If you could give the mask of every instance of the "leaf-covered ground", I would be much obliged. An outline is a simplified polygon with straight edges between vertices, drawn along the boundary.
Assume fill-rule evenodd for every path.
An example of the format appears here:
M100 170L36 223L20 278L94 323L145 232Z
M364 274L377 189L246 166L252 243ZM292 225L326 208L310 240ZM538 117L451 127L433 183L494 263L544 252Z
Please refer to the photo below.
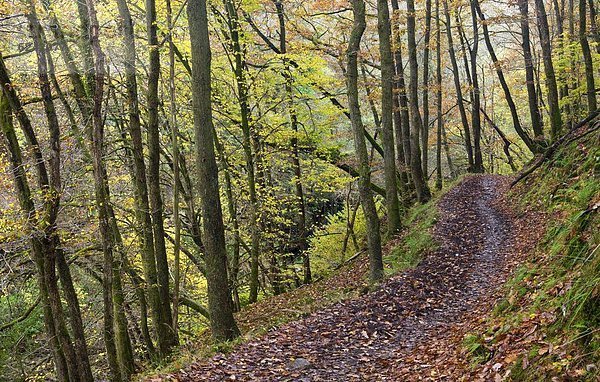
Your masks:
M497 300L498 290L524 251L522 246L533 242L532 238L516 241L526 222L522 217L514 217L504 198L509 180L502 176L470 176L447 193L439 203L440 216L433 233L440 245L437 251L427 255L418 266L383 282L374 292L338 303L301 319L282 326L238 347L230 354L218 354L207 360L201 361L165 378L180 381L335 381L472 380L461 344L465 335L477 318L489 313Z

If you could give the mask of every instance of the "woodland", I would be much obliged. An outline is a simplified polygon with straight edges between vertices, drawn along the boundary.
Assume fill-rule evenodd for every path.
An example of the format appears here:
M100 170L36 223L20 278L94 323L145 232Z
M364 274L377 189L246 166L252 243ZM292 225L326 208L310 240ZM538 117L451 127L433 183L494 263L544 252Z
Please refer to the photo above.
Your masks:
M600 242L597 211L600 207L600 126L596 84L600 79L600 23L597 0L113 0L0 0L0 381L167 381L596 380L600 366Z

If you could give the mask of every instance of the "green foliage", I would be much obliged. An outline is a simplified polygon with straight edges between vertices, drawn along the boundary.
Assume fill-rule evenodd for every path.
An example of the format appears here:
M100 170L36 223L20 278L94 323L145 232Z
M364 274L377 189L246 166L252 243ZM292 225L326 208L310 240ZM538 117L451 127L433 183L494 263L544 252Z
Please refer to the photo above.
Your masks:
M13 381L25 380L25 376L32 377L29 355L35 353L41 339L40 336L44 330L41 308L38 304L27 318L19 322L16 322L8 328L0 332L0 380ZM34 304L36 299L34 295L33 287L30 286L21 291L13 291L2 298L2 303L0 303L0 316L2 319L0 326L13 321L20 317Z
M350 203L346 203L343 209L337 213L327 217L327 222L320 228L316 229L309 241L310 245L309 252L313 274L317 276L325 276L345 262L349 258L363 249L366 238L366 224L363 212L359 205L356 210L356 214L351 230L348 223L351 222L356 207ZM383 208L381 200L377 200L377 207L381 217ZM346 246L344 249L344 242L346 242Z

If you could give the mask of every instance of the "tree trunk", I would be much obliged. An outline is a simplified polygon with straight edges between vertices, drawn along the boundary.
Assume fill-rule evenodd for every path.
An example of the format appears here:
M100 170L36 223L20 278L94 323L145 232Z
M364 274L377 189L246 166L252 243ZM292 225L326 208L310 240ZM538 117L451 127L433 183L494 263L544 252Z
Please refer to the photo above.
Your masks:
M364 134L364 128L360 110L358 92L358 56L360 49L360 42L366 26L365 15L365 5L363 0L351 0L354 13L354 23L347 51L347 81L349 109L354 136L354 144L359 164L359 191L363 210L367 223L367 236L370 264L370 282L375 282L383 278L383 267L381 245L381 239L379 229L380 224L375 204L370 189L370 170L368 154Z
M123 42L124 54L123 63L125 70L126 101L128 114L128 129L131 142L131 148L130 153L133 171L131 172L136 210L137 232L140 240L142 263L150 305L152 322L161 342L162 337L160 334L162 325L160 296L159 296L155 253L154 246L154 236L150 211L145 161L141 127L136 74L136 56L135 39L132 18L126 0L117 0L123 36Z
M424 39L423 62L423 88L422 92L423 110L423 129L421 133L422 161L423 174L427 177L428 171L428 155L429 133L429 72L429 61L431 32L431 0L426 0L425 5L425 26Z
M596 93L594 77L594 71L592 57L589 44L587 39L586 24L587 20L586 9L586 0L579 0L579 38L582 50L583 58L585 66L586 86L586 90L588 109L588 114L596 110L597 106L596 97Z
M233 308L236 312L240 310L241 306L238 287L238 276L240 268L240 249L241 243L239 222L237 216L237 205L234 196L229 164L225 155L225 151L216 134L214 131L215 145L219 161L224 165L225 190L227 201L228 212L232 224L233 232L232 257L230 262L229 283L233 299Z
M178 139L179 133L177 117L175 78L175 59L173 37L173 26L171 1L167 0L166 4L167 10L167 20L169 32L168 38L169 44L169 74L170 118L173 159L173 211L174 233L174 242L173 246L174 266L173 277L174 281L172 326L175 336L178 336L179 302L180 292L180 257L181 235L181 222L179 214L179 210L180 192L179 188L180 182L180 156Z
M245 76L245 62L241 46L239 32L239 22L236 8L230 0L226 0L225 4L227 12L228 22L230 30L230 48L234 55L234 72L236 79L241 117L242 141L246 163L246 171L250 202L249 215L251 236L251 267L249 303L257 302L259 285L259 269L260 235L258 209L257 184L255 173L255 151L259 149L256 145L253 151L253 143L252 139L254 135L250 126L250 110L248 96L248 89Z
M439 0L435 0L435 7L436 31L436 83L437 87L436 92L437 122L436 147L436 189L441 190L443 185L442 172L442 132L443 126L442 103L442 79L441 46L441 28L439 6Z
M406 88L402 55L402 46L400 25L395 17L391 19L396 21L396 25L392 28L394 45L393 49L395 66L395 75L397 79L394 85L394 118L396 146L396 150L398 157L399 166L401 170L403 181L410 187L412 184L408 176L410 170L408 164L410 164L410 121L408 103L406 92ZM399 12L399 5L397 0L392 0L392 8L395 12Z
M208 27L206 0L189 0L187 8L191 46L193 70L191 86L192 92L198 178L202 207L203 224L208 291L208 300L210 315L210 321L213 337L217 340L230 340L240 335L233 316L231 296L228 289L227 264L224 229L219 192L218 171L214 150L213 128L211 104L211 56Z
M109 211L110 197L108 193L108 179L105 165L103 161L104 153L104 123L102 112L105 72L105 59L99 43L99 26L93 0L87 0L90 25L90 44L93 50L95 62L93 74L96 79L93 98L92 123L92 147L91 152L93 160L94 185L99 221L99 228L104 259L103 270L103 292L104 314L103 336L112 380L117 381L122 379L116 348L114 328L114 302L112 292L113 288L114 238L111 231L109 220Z
M416 45L416 32L415 17L414 0L407 0L407 27L408 43L409 65L410 76L409 87L409 100L411 123L411 172L418 200L422 203L427 202L431 196L427 182L426 175L422 173L421 158L421 153L419 135L422 129L422 124L418 100L418 67Z
M59 123L53 100L49 78L45 42L42 28L38 20L34 3L30 1L27 17L37 58L38 76L40 89L49 130L50 144L50 153L48 162L50 173L46 206L47 220L47 238L48 244L51 248L51 253L46 260L45 276L53 280L48 283L49 291L56 291L50 295L52 305L59 311L58 316L62 315L62 304L59 297L58 286L53 285L56 281L56 268L57 262L61 265L59 275L69 310L68 312L71 329L75 338L74 345L71 344L71 340L65 326L58 328L59 340L64 341L69 353L73 351L73 359L76 369L76 374L70 373L74 377L84 381L93 381L78 300L69 270L60 247L60 239L57 232L56 221L58 217L60 194L62 188L61 175L60 140L61 142ZM68 360L72 356L65 354Z
M146 0L146 19L149 55L147 100L148 132L148 175L147 180L153 231L154 235L154 250L156 261L160 315L160 323L157 327L159 341L159 350L162 356L169 355L173 347L177 345L177 339L172 327L172 315L170 303L169 282L169 269L166 250L163 214L163 204L160 186L160 140L158 110L159 99L158 86L160 71L159 45L157 35L156 5L154 0Z
M541 115L538 105L537 98L537 94L535 85L533 61L530 44L529 14L528 9L528 0L520 0L518 2L521 18L520 22L522 39L522 46L525 64L526 80L526 84L528 96L528 101L532 126L533 131L536 139L542 138L544 134L542 126Z
M490 38L488 27L485 17L482 11L478 0L474 0L473 4L476 8L478 14L482 21L482 27L484 38L488 52L493 63L507 103L510 111L514 129L532 153L538 152L539 148L534 143L522 126L519 119L517 109L508 85L505 78L501 65L495 53L492 42Z
M397 233L401 229L400 210L398 196L395 147L394 142L393 119L393 86L394 64L392 57L391 44L391 30L389 10L387 0L377 0L379 48L381 61L381 106L382 104L381 119L382 142L384 149L384 172L386 192L386 196L385 200L387 209L388 219L388 236L391 237Z
M557 139L560 135L562 130L562 119L559 106L559 99L554 69L552 59L551 45L548 21L544 3L544 0L535 0L540 38L544 68L547 93L547 99L550 116L551 128L551 135L553 140Z
M598 29L597 22L597 17L596 8L594 2L594 0L588 0L588 4L590 11L590 31L594 39L596 47L596 51L599 55L600 53L600 33Z
M12 121L12 114L18 110L22 113L19 117L22 128L24 121L29 121L22 108L8 77L2 56L0 55L0 85L4 88L0 92L0 127L5 138L6 146L9 152L9 157L15 188L23 215L27 224L26 231L33 232L38 230L35 204L32 198L25 170L22 153ZM58 380L62 382L69 381L70 367L61 343L57 335L57 317L53 313L49 296L50 290L46 282L44 263L47 261L46 250L43 245L45 241L32 235L30 241L32 258L36 266L37 280L43 308L46 335L52 354ZM45 164L41 162L36 165L41 173L45 172ZM79 378L76 374L73 378Z
M458 66L453 41L450 14L448 8L447 0L443 0L444 9L446 24L446 31L448 43L448 49L454 77L454 81L457 100L457 103L464 132L465 145L469 167L470 168L474 165L473 156L473 151L471 143L470 129L463 101L463 97Z
M474 1L471 1L471 10L473 34L473 45L470 51L471 67L472 74L471 75L473 87L472 112L471 110L472 121L474 152L474 163L473 172L478 173L483 173L484 171L483 161L481 149L481 123L480 108L481 104L480 99L480 92L477 68L477 57L479 45L479 38L477 14L474 3Z

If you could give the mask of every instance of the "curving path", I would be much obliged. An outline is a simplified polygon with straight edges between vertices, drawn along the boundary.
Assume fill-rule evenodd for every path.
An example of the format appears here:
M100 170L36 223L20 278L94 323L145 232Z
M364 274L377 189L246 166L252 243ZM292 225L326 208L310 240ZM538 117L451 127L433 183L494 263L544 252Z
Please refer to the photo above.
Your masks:
M240 346L231 354L217 355L210 359L190 366L172 377L180 381L297 381L306 382L329 381L389 381L431 379L436 380L445 379L440 371L432 369L420 359L420 354L443 343L455 326L469 320L469 313L486 303L501 284L506 273L506 260L511 254L511 217L502 211L501 200L506 188L507 179L497 176L482 175L468 177L445 195L439 203L440 219L435 226L434 233L440 245L439 249L422 260L418 266L384 282L378 290L356 299L341 302L301 320L280 327L257 339Z

